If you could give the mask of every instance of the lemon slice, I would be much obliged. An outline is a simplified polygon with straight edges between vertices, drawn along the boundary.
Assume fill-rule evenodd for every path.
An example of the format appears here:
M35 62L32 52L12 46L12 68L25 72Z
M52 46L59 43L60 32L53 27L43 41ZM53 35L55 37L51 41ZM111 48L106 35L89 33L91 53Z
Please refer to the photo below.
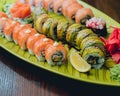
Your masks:
M91 65L86 62L79 54L76 50L72 48L70 51L69 60L73 67L80 72L86 72L90 70L91 69Z

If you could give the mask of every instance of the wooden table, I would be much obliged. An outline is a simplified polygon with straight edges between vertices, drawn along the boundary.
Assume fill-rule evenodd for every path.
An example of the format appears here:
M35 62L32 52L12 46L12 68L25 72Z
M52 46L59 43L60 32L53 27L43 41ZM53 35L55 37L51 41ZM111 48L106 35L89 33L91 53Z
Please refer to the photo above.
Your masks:
M87 95L101 94L104 96L106 92L106 94L120 94L120 92L117 90L120 89L116 87L97 85L80 81L73 80L68 78L64 77L58 75L47 71L40 68L35 67L24 61L23 61L7 52L1 48L0 49L0 96L83 96ZM119 1L117 0L104 0L104 2L103 4L103 0L85 0L85 1L99 9L103 11L119 22L120 22L120 10Z

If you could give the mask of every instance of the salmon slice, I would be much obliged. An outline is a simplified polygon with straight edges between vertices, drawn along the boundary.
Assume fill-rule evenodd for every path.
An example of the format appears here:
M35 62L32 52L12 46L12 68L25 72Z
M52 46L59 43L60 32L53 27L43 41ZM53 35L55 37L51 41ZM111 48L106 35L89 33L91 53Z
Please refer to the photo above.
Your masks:
M39 39L44 38L47 36L40 34L37 33L33 35L28 38L26 45L28 50L31 55L35 54L33 52L33 47L36 41L37 42Z
M76 0L65 0L62 5L62 12L64 16L67 16L66 10L67 8L68 7L77 2Z
M51 39L47 38L44 38L40 39L37 41L36 42L34 45L34 46L33 50L35 55L38 59L40 61L45 61L45 48L46 50L47 46L52 45L54 41Z
M4 26L3 32L5 36L8 41L12 41L13 40L12 37L12 33L14 29L17 24L21 24L18 22L14 21L10 19L8 20L7 21Z
M7 18L8 18L8 15L6 13L2 12L0 12L0 18L4 17Z
M76 13L75 18L76 23L86 23L86 19L87 20L94 16L94 15L91 9L89 8L81 8L83 9L79 9Z
M65 60L66 62L67 55L67 51L63 45L61 44L59 44L55 42L55 43L49 46L48 45L48 49L47 47L45 51L45 55L46 61L49 63L47 64L54 65L61 65Z
M20 31L27 28L31 28L32 27L28 24L23 25L17 24L14 29L13 32L12 37L16 45L17 43L18 45L18 35Z
M84 7L82 5L77 3L73 3L72 5L67 7L66 10L66 14L69 20L75 20L75 15L78 10Z
M62 14L62 5L65 0L54 0L53 7L54 12L58 14Z
M12 17L21 18L25 18L29 16L30 16L31 12L31 10L30 5L25 3L19 2L17 3L15 3L13 7L12 7L10 11L12 16Z
M28 38L33 35L37 33L37 31L35 29L31 28L25 28L21 30L20 31L18 34L18 44L21 48L22 49L24 50L27 49L26 44Z

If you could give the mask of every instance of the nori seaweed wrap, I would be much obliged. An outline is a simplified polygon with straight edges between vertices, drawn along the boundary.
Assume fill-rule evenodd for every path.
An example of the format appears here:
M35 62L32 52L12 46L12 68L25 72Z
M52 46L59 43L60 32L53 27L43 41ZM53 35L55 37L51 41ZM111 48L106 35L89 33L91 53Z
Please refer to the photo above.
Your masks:
M99 48L94 46L90 46L90 47L85 48L84 52L83 50L82 58L88 62L90 64L91 64L92 67L96 69L100 69L102 66L103 64L104 66L105 59L105 55L103 51Z
M75 45L75 40L77 35L80 30L82 30L82 25L78 24L73 24L67 29L66 40L67 42L73 46Z

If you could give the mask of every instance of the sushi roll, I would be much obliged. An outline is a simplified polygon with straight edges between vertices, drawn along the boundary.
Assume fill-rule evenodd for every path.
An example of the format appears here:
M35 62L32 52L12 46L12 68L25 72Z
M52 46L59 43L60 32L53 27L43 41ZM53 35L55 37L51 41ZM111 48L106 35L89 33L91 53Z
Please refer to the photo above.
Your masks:
M39 16L38 16L34 23L34 26L37 31L41 33L42 33L42 27L43 25L49 17L48 14L43 14Z
M19 24L17 24L14 29L12 33L12 37L14 42L16 43L14 44L18 44L18 35L20 31L27 28L31 28L31 26L27 24L23 25Z
M71 24L73 25L69 26L68 30L67 28L66 41L70 44L72 45L70 46L74 46L75 44L75 40L77 35L79 31L83 29L82 26L83 25L77 24Z
M57 31L57 39L60 40L65 41L66 40L66 36L67 30L70 25L69 21L65 19L63 20L63 19L59 21L61 22L58 22Z
M62 5L62 14L65 16L67 16L67 12L66 11L67 7L71 6L73 4L78 2L75 0L65 0Z
M12 33L14 29L17 24L21 24L18 22L14 21L10 19L5 23L3 32L5 36L5 37L8 41L12 41L13 40L12 35L14 33Z
M82 51L86 49L86 48L90 46L94 46L100 48L105 54L105 48L103 43L100 38L96 35L94 34L92 34L83 39L80 45L80 47Z
M49 46L48 47L45 51L45 57L48 64L53 65L60 65L64 62L66 61L67 55L67 51L65 47L61 44L54 42L56 43L52 44Z
M50 12L53 11L53 4L54 0L42 0L44 8L48 11Z
M4 26L8 20L8 18L2 17L0 19L0 34L3 38L4 36L4 32L3 34Z
M43 23L42 30L42 34L49 36L50 27L52 23L54 20L53 18L48 18L44 24Z
M41 37L43 38L41 38L35 42L34 46L33 47L33 51L35 55L39 61L45 61L45 51L48 46L53 44L53 40L50 40L52 39ZM52 50L51 49L51 51L52 51Z
M104 65L105 61L105 55L103 51L100 50L102 49L98 49L100 48L93 46L92 46L85 48L85 50L83 52L82 57L86 62L87 60L87 63L91 64L92 67L96 69L99 69Z
M80 31L79 31L76 37L76 41L75 39L76 43L76 48L79 49L80 49L80 45L83 39L92 34L93 34L93 31L90 29L84 29Z
M0 18L4 18L2 17L7 18L8 18L8 15L6 13L2 12L0 12Z
M94 16L94 15L91 9L89 8L83 8L81 9L80 9L76 12L75 17L75 22L78 23L85 25L87 20L88 20Z
M31 55L34 55L33 48L34 45L36 41L40 39L41 38L45 38L47 36L40 34L36 33L36 34L30 36L27 41L26 45L28 50Z
M57 28L59 21L60 21L64 18L58 16L56 17L54 17L54 19L50 26L50 28L48 36L53 39L56 40L57 38L57 34L58 36L57 32Z
M66 10L66 14L68 19L71 20L75 21L75 16L76 12L82 8L84 7L82 5L77 3L73 3L73 4L67 7Z
M18 45L19 45L21 49L26 50L27 49L26 44L27 41L29 37L37 33L37 31L35 29L31 28L26 28L22 30L21 29L18 35Z
M59 15L63 14L62 13L62 5L65 0L54 0L53 7L54 13L55 13Z
M106 36L107 34L106 21L100 18L99 18L94 17L86 21L86 27L87 27L93 30L93 32L97 34L99 36Z

